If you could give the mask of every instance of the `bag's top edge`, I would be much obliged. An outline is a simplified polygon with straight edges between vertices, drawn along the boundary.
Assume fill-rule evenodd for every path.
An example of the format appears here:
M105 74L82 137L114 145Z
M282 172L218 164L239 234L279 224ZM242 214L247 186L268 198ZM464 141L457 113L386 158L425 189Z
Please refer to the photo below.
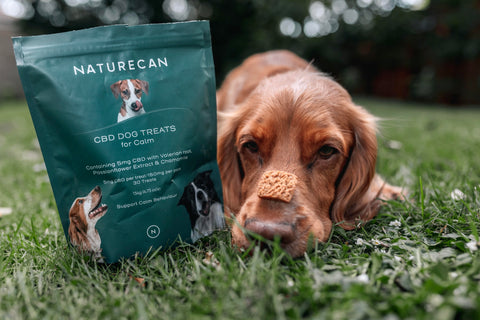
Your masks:
M209 20L193 20L184 22L160 23L137 25L132 26L124 24L111 25L95 27L58 33L32 36L12 37L15 54L18 62L23 62L33 57L46 57L76 55L88 52L104 52L134 48L142 48L173 45L196 45L207 46L211 45ZM132 40L125 44L127 38Z
M45 40L51 38L55 38L57 43L60 37L68 37L71 35L81 33L102 32L106 32L126 30L144 29L147 27L151 28L152 30L159 31L155 29L163 29L168 30L172 28L184 27L187 28L191 25L195 24L201 26L209 27L209 20L192 20L188 21L175 22L157 23L153 23L137 25L118 24L98 26L81 29L55 33L38 35L26 36L15 36L10 38L15 41L24 40L32 40L36 39L40 40Z

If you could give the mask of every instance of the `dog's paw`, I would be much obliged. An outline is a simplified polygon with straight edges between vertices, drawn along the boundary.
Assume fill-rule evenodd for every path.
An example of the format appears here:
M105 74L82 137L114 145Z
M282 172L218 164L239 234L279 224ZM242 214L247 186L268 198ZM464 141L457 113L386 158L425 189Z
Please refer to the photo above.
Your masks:
M377 195L376 198L386 201L392 200L409 201L409 193L408 189L396 186L393 186L385 182L379 175L375 175L370 187L372 192L373 192Z
M409 193L407 189L387 184L384 184L380 193L379 198L383 200L393 200L408 201L408 197Z

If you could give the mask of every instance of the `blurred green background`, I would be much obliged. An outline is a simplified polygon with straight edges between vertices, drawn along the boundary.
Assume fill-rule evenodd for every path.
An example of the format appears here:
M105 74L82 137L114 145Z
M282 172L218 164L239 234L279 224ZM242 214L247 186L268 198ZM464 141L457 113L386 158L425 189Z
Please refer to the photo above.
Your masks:
M313 63L323 71L332 75L354 95L365 95L452 105L480 105L480 0L326 0L320 1L300 0L45 0L0 0L0 62L0 72L3 76L0 92L0 98L22 97L10 42L10 36L50 33L109 24L136 24L205 19L210 20L218 86L229 70L253 53L282 48L291 50Z

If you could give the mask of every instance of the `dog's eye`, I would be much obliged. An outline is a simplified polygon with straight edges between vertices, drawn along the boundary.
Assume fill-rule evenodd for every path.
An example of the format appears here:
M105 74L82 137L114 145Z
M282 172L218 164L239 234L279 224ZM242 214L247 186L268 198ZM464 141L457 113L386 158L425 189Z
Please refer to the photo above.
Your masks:
M128 95L128 90L124 90L121 92L125 95Z
M141 90L140 89L136 89L135 92L135 94L137 94L141 93Z
M321 158L326 159L330 158L332 156L336 153L338 152L338 150L328 145L324 145L323 147L319 149L318 154Z
M78 200L79 204L83 204L84 200L79 200L79 202Z
M257 153L259 151L259 147L257 143L253 141L249 141L245 143L244 142L243 147L252 153Z

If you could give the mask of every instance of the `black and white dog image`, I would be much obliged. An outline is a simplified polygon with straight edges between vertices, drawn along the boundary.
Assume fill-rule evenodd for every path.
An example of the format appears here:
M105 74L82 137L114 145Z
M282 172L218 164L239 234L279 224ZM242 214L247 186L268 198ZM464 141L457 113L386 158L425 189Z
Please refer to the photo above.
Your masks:
M191 225L191 240L194 242L200 238L209 235L215 230L221 229L225 227L225 222L221 202L214 188L214 184L210 176L212 171L210 170L198 174L191 183L185 186L183 194L178 204L184 206L189 214Z

